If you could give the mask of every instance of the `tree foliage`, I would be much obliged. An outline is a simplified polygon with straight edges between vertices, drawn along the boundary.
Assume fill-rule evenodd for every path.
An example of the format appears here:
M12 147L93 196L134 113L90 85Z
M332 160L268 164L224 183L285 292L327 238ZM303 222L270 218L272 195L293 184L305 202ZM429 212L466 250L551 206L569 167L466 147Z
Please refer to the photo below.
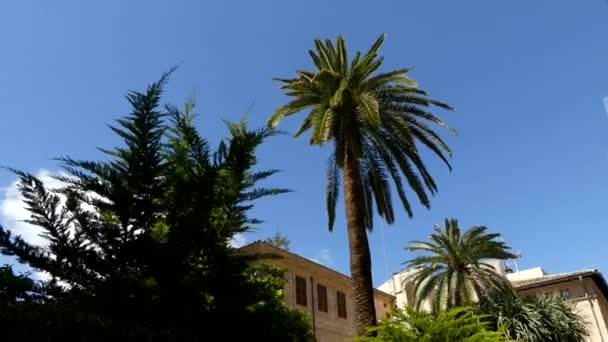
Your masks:
M18 274L13 271L13 267L10 265L5 265L0 268L0 311L5 312L14 305L26 303L36 303L44 301L46 289L42 284L31 279L28 274Z
M481 300L479 304L479 311L488 317L489 321L495 326L503 327L505 335L511 339L523 342L555 341L566 342L583 342L589 334L588 324L585 320L576 310L573 304L557 296L541 296L528 298L519 296L513 292L492 292Z
M291 242L288 237L280 232L276 232L275 234L268 238L264 240L266 242L274 246L285 250L289 250L290 248L290 244Z
M456 219L445 219L445 227L435 226L435 232L430 236L429 241L411 241L406 248L411 251L419 251L427 253L406 262L411 274L404 282L413 282L415 289L415 306L420 307L425 301L431 304L431 310L438 310L465 305L472 305L488 291L493 290L507 290L510 286L507 280L498 274L490 264L483 262L489 259L496 259L503 260L517 257L505 243L498 240L500 234L488 233L486 226L474 226L462 233Z
M483 323L483 316L476 315L472 309L463 307L459 308L454 308L434 314L416 310L410 307L405 310L395 309L391 318L380 322L378 326L372 329L378 336L361 338L360 342L437 342L441 341L460 342L493 342L506 341L500 332L490 330L487 323Z
M274 174L276 170L256 171L256 149L267 138L276 134L272 129L249 130L245 122L227 123L230 136L213 151L194 126L194 104L191 100L182 108L161 105L161 96L169 73L142 92L130 91L126 97L133 110L111 127L124 144L114 149L100 149L107 157L101 161L80 160L69 157L59 158L64 171L56 177L65 185L58 189L49 189L38 179L29 173L15 170L30 217L27 222L40 228L48 246L33 245L0 226L0 250L39 271L47 271L52 278L44 287L50 289L39 304L31 304L27 312L22 305L15 305L11 316L4 317L3 324L29 312L25 320L32 333L51 339L110 341L119 340L176 341L201 341L220 333L225 340L238 340L243 337L264 340L305 340L309 333L307 318L299 312L289 310L281 303L283 280L276 271L250 266L247 257L230 247L229 242L233 236L260 222L248 216L254 200L286 192L282 189L260 187L259 183ZM239 329L215 329L238 321Z

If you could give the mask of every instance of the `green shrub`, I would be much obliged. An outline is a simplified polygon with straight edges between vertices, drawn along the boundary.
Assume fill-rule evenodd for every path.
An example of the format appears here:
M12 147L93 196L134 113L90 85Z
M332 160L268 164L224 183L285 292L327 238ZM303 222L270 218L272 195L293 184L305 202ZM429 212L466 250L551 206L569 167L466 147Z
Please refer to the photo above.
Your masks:
M377 336L363 337L358 340L362 342L440 342L446 341L455 342L493 342L506 341L500 332L488 330L488 324L484 322L484 317L476 314L471 308L461 307L433 314L409 308L405 310L394 310L392 317L379 323L376 327L370 328L370 334L377 334Z

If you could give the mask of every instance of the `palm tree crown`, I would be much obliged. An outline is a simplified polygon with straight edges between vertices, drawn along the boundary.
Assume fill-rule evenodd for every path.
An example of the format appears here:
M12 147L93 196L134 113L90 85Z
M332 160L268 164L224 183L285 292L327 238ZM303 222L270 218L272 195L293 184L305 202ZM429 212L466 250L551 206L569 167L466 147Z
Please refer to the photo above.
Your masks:
M456 219L445 219L445 228L435 226L435 233L430 236L430 241L411 241L406 248L411 251L423 251L429 254L414 258L406 263L412 272L410 276L406 278L406 282L412 282L415 287L415 306L420 307L423 302L428 301L434 311L447 308L471 304L477 300L488 290L495 290L508 289L509 285L505 278L498 274L490 264L483 262L489 259L503 260L516 258L516 255L510 252L510 248L503 242L498 240L500 234L492 233L487 233L487 226L475 226L462 233Z
M452 109L446 104L429 98L426 92L418 88L415 81L405 75L411 70L407 68L374 74L383 63L383 58L377 54L385 36L381 35L364 56L358 50L349 62L345 40L339 36L335 44L330 40L315 40L316 49L308 51L316 71L298 71L294 79L278 79L292 100L275 111L268 121L270 126L276 126L281 119L304 110L310 109L295 137L312 129L311 145L322 145L332 140L335 148L327 164L326 195L329 230L333 229L336 205L346 153L350 153L359 161L361 181L363 189L365 228L373 229L373 205L374 199L379 215L392 224L394 219L389 178L393 180L399 197L409 217L413 215L412 208L404 190L401 173L423 205L429 207L430 203L427 192L434 194L438 188L421 158L417 142L429 148L451 168L446 156L451 156L451 150L436 132L427 123L434 123L453 131L440 118L429 112L427 108L434 105L446 109Z

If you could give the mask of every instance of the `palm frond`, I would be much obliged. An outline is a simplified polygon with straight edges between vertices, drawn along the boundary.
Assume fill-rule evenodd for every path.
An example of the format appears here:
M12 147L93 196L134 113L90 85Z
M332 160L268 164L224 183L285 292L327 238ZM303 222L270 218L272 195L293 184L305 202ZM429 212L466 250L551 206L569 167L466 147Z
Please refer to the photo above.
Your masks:
M359 104L356 111L365 117L361 121L368 123L372 127L376 128L380 126L381 122L380 114L379 109L379 104L376 98L372 94L367 93L360 94L358 99Z
M367 160L364 160L361 164L360 174L362 187L361 192L362 190L363 204L364 222L366 230L373 230L373 204L374 200L372 188L369 177L369 170L370 166Z
M391 136L383 133L382 137L375 141L376 146L383 144L393 158L400 170L400 171L405 177L410 188L415 192L419 199L421 204L427 207L430 207L430 201L427 195L423 184L407 157L408 154L405 152L406 144L404 144L405 140L401 139L401 144ZM409 216L413 216L413 212L407 211ZM403 206L406 206L405 202Z
M394 223L394 214L392 205L390 185L388 181L388 176L386 173L385 166L381 158L377 155L375 150L369 148L365 148L366 153L364 157L368 166L367 171L367 177L368 181L367 184L371 187L371 191L373 194L377 209L378 214L390 224Z
M416 87L417 83L410 78L405 76L412 68L405 68L403 69L399 69L384 73L379 74L373 77L368 78L363 85L364 89L375 90L386 84L399 83L404 83L412 87Z
M314 116L312 124L313 128L313 134L311 140L315 145L322 145L327 142L331 135L333 123L336 115L332 108L327 108L323 114Z
M307 117L299 128L294 134L295 139L308 130L312 127L312 122L311 118Z
M335 154L331 154L327 161L326 172L326 189L325 193L326 197L326 204L328 219L328 230L333 231L334 224L335 220L335 214L337 201L339 197L339 193L341 182L341 172L336 160Z
M292 115L305 109L316 105L316 99L313 97L303 97L292 101L283 106L278 109L272 114L268 120L268 125L273 128L277 126L279 121L286 116Z
M342 36L338 36L337 39L337 58L339 61L340 71L343 75L348 73L348 55L345 40Z
M413 216L413 212L410 204L404 189L404 185L401 179L400 172L394 158L389 150L383 145L378 143L376 139L371 139L370 143L375 144L375 148L382 160L390 174L395 186L395 188L406 213L411 217Z
M316 54L321 62L322 68L319 68L320 70L325 69L327 69L331 71L334 71L332 60L331 61L330 55L331 51L330 51L328 46L325 46L321 40L317 38L314 42L316 47Z

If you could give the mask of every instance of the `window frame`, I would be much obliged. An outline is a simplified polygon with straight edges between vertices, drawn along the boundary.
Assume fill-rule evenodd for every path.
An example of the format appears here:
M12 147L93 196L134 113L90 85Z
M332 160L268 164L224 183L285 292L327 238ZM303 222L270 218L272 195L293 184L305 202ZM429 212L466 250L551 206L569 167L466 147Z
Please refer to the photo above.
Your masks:
M328 313L328 291L327 287L321 284L317 283L317 308L319 312L323 312Z
M307 307L307 281L305 277L297 276L296 274L295 279L295 285L296 305Z
M348 318L347 309L346 299L346 295L344 292L338 291L336 292L336 296L337 316L340 318L346 319ZM344 305L339 305L342 303Z

